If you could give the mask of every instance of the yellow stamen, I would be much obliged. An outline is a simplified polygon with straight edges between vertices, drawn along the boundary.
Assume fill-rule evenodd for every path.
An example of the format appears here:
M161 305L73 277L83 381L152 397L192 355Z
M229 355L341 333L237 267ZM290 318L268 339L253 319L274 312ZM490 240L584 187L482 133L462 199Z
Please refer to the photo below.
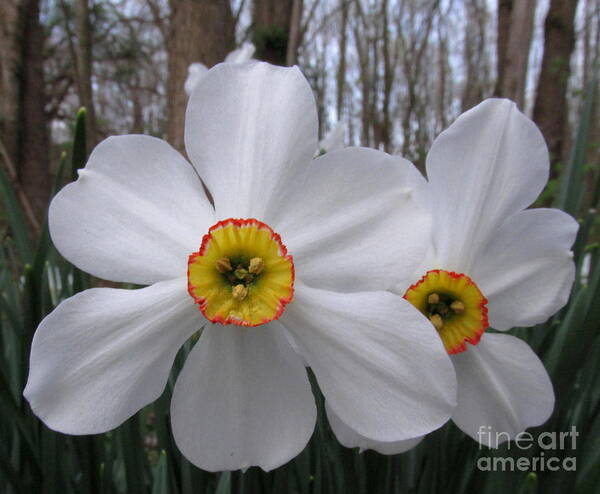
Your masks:
M232 269L231 263L229 258L224 257L219 259L215 262L216 269L220 272L223 273L231 271Z
M434 314L428 318L430 319L430 320L436 329L436 330L440 331L443 328L444 324L442 317L438 314Z
M433 293L428 296L428 303L431 304L435 304L439 303L440 299L438 294L437 293Z
M454 312L458 314L462 313L465 309L465 304L458 300L456 300L451 303L450 307Z
M259 257L255 257L255 258L250 259L248 271L253 274L257 274L257 275L261 273L264 267L264 263L263 259Z
M232 290L232 295L235 300L240 301L244 299L248 294L248 288L242 284L237 284L239 285L234 286Z

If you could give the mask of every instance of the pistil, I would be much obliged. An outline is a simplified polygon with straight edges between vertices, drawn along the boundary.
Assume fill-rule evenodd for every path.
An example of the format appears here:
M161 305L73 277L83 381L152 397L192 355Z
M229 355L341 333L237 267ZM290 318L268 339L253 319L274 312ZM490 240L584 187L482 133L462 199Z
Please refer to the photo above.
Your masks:
M245 279L248 273L249 272L245 269L240 265L241 266L238 266L234 273L236 277L240 280L241 280Z

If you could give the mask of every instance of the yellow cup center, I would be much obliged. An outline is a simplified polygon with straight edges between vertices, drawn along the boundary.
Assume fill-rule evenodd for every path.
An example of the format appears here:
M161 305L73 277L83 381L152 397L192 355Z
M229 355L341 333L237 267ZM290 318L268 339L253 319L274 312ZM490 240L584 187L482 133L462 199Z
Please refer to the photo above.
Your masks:
M244 326L258 326L278 318L283 313L285 306L293 299L294 269L293 259L282 242L280 236L267 225L255 219L227 219L212 226L204 237L199 251L190 255L188 262L188 290L207 319L214 323L233 324Z
M429 271L416 283L407 290L403 296L429 319L438 332L448 353L455 354L466 350L466 342L476 345L484 332L489 326L487 314L487 300L472 279L464 274L436 269Z

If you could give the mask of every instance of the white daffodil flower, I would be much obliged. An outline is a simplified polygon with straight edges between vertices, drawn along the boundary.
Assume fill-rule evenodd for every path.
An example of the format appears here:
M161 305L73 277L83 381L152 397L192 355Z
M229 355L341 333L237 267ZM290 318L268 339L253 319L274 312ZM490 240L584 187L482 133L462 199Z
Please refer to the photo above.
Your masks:
M398 159L375 150L350 148L312 159L317 142L317 111L311 88L297 68L281 68L262 63L222 64L210 70L191 95L186 116L185 143L192 165L161 139L137 135L108 138L96 147L76 182L66 186L52 201L49 214L50 233L59 251L78 267L102 279L150 286L134 290L94 288L67 299L42 321L33 339L29 380L24 393L34 411L51 429L72 434L100 433L115 427L163 393L176 352L191 335L204 328L176 382L170 408L174 438L185 457L206 471L231 470L257 465L268 471L295 457L306 446L315 425L316 409L304 364L310 365L331 408L352 428L375 440L403 440L428 433L447 421L456 402L455 375L441 342L428 320L406 300L389 292L396 279L408 277L422 260L430 229L430 216L412 200L412 190L420 178L410 166L398 166ZM214 208L205 195L199 175L214 198Z
M194 88L209 70L203 63L196 62L189 65L187 78L184 84L184 88L188 96L190 96ZM229 53L224 60L225 63L243 63L251 60L255 52L255 47L252 43L246 42L239 48Z
M396 290L429 318L439 334L456 370L458 385L458 404L451 418L458 427L482 444L494 447L530 427L544 423L552 413L554 405L553 387L541 361L526 343L511 335L484 332L489 326L500 331L542 323L567 303L575 273L571 249L579 225L573 218L557 209L527 209L542 191L548 179L549 162L546 144L537 127L508 100L489 99L462 115L434 141L426 161L428 182L423 179L416 196L431 212L433 220L429 253L423 265L410 278L402 278ZM388 454L401 452L413 446L414 442L377 442L364 437L329 410L332 427L345 446L369 448Z
M317 154L318 155L337 150L343 149L344 145L344 140L345 130L344 125L339 121L334 127L319 143L319 148Z

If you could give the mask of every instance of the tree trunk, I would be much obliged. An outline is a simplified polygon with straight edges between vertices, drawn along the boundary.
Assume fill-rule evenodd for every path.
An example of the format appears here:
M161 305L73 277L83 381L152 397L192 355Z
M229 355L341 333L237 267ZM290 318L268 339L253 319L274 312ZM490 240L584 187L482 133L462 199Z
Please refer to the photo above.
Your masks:
M381 142L385 151L389 153L392 151L392 123L390 115L390 111L392 92L394 80L394 70L393 63L391 59L390 48L390 29L388 17L388 0L382 0L381 7L382 32L383 44L382 48L383 68L383 98L382 111L381 134Z
M289 40L286 52L286 65L291 66L295 65L297 61L297 56L300 39L300 26L302 18L303 2L302 0L293 0L292 12L289 35Z
M77 45L76 46L76 59L77 67L79 104L86 108L86 128L87 146L89 152L94 147L98 140L92 85L92 39L88 0L76 0L75 9Z
M341 20L339 42L339 63L337 73L336 102L336 111L338 121L342 119L342 114L344 107L344 100L346 84L346 62L347 40L348 8L349 10L348 2L345 0L341 0Z
M235 47L235 30L233 14L228 0L170 0L171 9L169 35L167 43L169 73L167 86L168 112L167 139L179 151L184 152L184 125L187 97L184 88L188 67L192 62L200 62L209 67L223 61L227 54Z
M290 39L290 31L292 24L292 17L294 0L254 0L252 13L253 21L253 41L256 48L255 55L257 59L263 60L276 65L286 65L286 60L288 57L288 43ZM295 59L295 52L289 56Z
M446 31L442 29L441 25L438 25L438 37L439 41L438 46L437 60L438 64L438 92L436 112L436 118L437 122L436 132L438 133L445 129L448 125L447 118L447 100L451 100L451 97L447 98L447 93L449 65L448 43Z
M529 54L533 31L536 4L536 0L522 0L512 5L508 28L501 24L499 16L499 25L498 39L508 36L503 41L498 43L498 79L495 92L497 96L505 97L515 101L520 108L524 108L527 71ZM501 28L507 32L500 32Z
M1 164L9 168L14 167L12 175L24 194L20 194L31 207L34 215L33 223L44 221L50 192L48 123L44 110L46 101L44 89L43 58L44 33L39 21L39 0L1 0L0 5L0 17L3 21L0 25L0 138L8 156L8 162ZM38 225L32 224L34 231Z
M509 37L510 28L513 6L513 0L498 0L497 5L497 74L496 85L494 91L494 96L500 96L503 84L505 68L507 64L507 60Z
M545 22L544 45L544 51L533 113L533 119L541 130L548 144L552 165L565 160L565 139L567 132L568 111L567 104L567 89L570 72L570 59L575 45L574 18L578 0L552 0ZM551 176L556 177L557 173L556 166L552 166Z
M486 68L485 49L487 9L485 1L479 0L471 0L466 4L467 14L467 21L465 29L464 51L464 55L466 67L466 78L461 102L462 112L466 111L482 101L484 99L486 82Z

